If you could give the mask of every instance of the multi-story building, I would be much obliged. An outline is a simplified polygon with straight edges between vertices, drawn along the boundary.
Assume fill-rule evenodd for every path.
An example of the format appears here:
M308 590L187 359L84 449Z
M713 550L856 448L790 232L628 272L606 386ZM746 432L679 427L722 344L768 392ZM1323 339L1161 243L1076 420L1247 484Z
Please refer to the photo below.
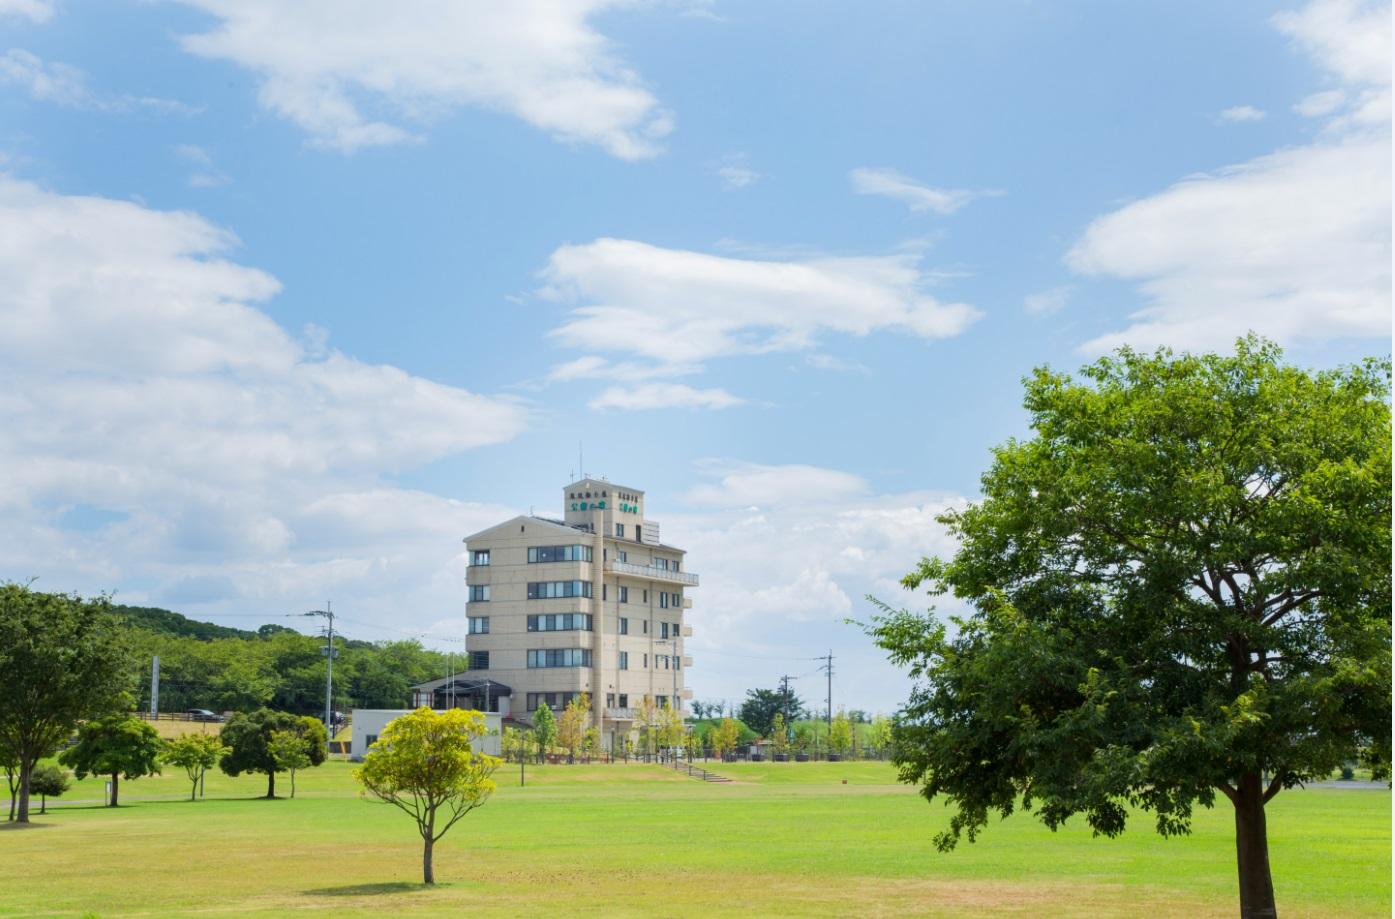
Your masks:
M698 577L684 568L684 550L661 542L658 523L644 518L644 492L596 478L584 478L563 488L563 518L520 516L467 537L468 637L469 670L452 691L468 694L460 702L492 712L507 706L510 717L529 722L540 705L559 711L582 692L590 697L593 721L608 748L634 728L636 712L647 695L661 708L667 701L680 711L692 694L683 681L692 659L683 655L684 639L692 633L683 613L692 606L687 591L698 585ZM442 687L426 683L422 688L440 694Z

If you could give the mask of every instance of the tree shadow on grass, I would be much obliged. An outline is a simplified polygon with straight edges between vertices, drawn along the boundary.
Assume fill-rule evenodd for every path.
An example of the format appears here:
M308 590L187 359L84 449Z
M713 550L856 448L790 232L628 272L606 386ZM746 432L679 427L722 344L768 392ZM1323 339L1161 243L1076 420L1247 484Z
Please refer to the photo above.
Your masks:
M20 831L34 829L40 829L52 827L54 824L46 822L42 819L50 815L37 813L32 816L38 817L40 822L20 823L16 821L0 823L0 831Z
M408 882L384 882L380 883L359 884L315 889L303 891L305 896L365 896L412 892L427 889L425 884Z

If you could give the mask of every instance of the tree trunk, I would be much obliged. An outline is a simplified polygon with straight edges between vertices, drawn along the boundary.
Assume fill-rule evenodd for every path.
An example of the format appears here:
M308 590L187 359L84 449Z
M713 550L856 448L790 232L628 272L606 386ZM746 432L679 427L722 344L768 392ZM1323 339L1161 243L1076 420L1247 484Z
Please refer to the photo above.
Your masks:
M423 863L423 882L427 885L434 885L433 856L433 841L430 835L425 835L424 840Z
M275 771L268 771L268 785L266 797L268 799L274 799L275 795Z
M109 804L110 807L118 807L119 773L111 773L111 798Z
M1241 775L1234 801L1236 832L1236 843L1241 915L1242 919L1276 919L1277 914L1267 848L1267 832L1263 782L1258 772Z
M16 819L18 823L29 823L29 786L33 763L21 759L19 777L19 797Z
M294 799L296 790L295 781L295 769L291 769L289 775L290 773L291 791L291 798Z
M41 807L40 814L42 815L46 814L46 795L41 793Z

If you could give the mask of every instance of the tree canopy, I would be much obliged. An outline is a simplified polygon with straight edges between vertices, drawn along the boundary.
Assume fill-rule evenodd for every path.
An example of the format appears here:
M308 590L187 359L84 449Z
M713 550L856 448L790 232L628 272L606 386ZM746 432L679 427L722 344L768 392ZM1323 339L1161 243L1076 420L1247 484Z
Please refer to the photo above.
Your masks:
M206 771L216 765L227 749L219 735L211 733L190 733L178 737L167 742L162 756L164 763L184 769L191 783L191 801L195 798L200 783Z
M71 595L36 592L21 584L0 584L0 760L12 762L18 778L17 821L29 822L29 776L40 758L51 754L72 732L79 722L123 709L130 698L125 693L130 681L129 650L106 598L86 600Z
M918 681L896 725L895 754L903 779L920 785L927 800L945 794L958 808L940 848L983 830L992 811L1007 815L1020 803L1054 828L1079 813L1097 834L1122 833L1130 805L1152 810L1161 834L1188 833L1193 806L1211 806L1219 793L1235 807L1242 915L1274 915L1263 806L1283 789L1326 776L1344 761L1361 757L1381 773L1389 768L1391 725L1391 436L1388 361L1312 373L1284 365L1278 347L1250 337L1231 355L1142 354L1127 349L1083 369L1084 382L1040 368L1025 383L1033 437L996 448L978 503L941 517L961 546L952 560L926 559L903 583L967 601L972 612L948 620L887 609L870 626L877 642Z
M111 786L109 806L118 807L120 779L134 780L143 776L158 773L162 742L155 728L149 723L128 714L106 716L84 724L79 728L77 744L59 754L59 762L73 769L79 780L90 774L110 776Z
M438 713L424 707L388 722L354 774L367 793L393 805L414 818L423 841L423 878L425 884L434 884L433 846L448 830L471 811L483 804L496 788L491 776L502 760L473 750L473 743L486 732L486 720L480 712L454 709Z
M263 708L249 713L236 713L224 724L221 739L228 749L219 762L221 770L229 776L236 776L245 772L262 773L268 777L267 798L275 798L275 774L285 769L273 753L272 744L273 734L278 731L299 733L308 736L307 750L312 766L325 762L327 735L323 724L309 716L301 716Z
M803 704L791 688L784 689L756 689L748 690L746 698L738 711L739 719L762 737L770 736L775 714L782 714L788 723L798 719L803 711Z

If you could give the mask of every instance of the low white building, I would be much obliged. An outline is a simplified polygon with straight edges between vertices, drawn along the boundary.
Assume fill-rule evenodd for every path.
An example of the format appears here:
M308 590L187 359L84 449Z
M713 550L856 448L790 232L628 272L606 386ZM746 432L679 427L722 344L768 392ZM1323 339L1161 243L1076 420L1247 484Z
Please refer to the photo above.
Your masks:
M408 714L410 710L364 709L354 709L352 713L352 737L350 749L350 759L354 761L362 760L371 744L376 741L386 725L397 717ZM493 712L483 712L488 730L486 735L476 741L474 747L475 751L500 756L501 715Z

